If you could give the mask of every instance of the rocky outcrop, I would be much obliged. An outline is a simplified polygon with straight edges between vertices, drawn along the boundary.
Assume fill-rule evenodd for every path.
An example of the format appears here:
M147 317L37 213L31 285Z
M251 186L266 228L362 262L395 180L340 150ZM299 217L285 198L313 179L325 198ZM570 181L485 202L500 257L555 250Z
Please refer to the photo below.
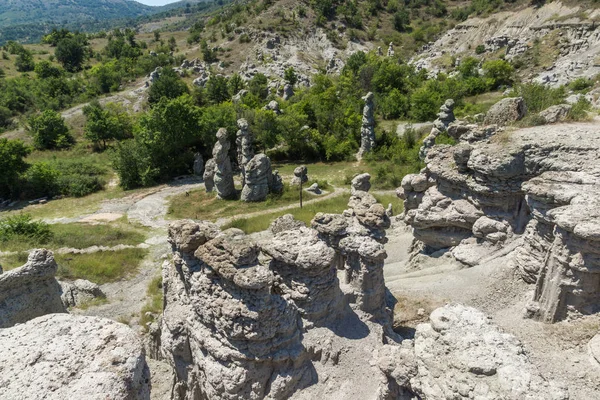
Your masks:
M486 114L484 121L484 125L490 125L494 124L500 126L508 125L521 119L526 115L527 109L523 98L519 97L507 98L501 100L492 106Z
M351 184L351 188L352 192L358 191L362 191L367 192L370 190L371 186L370 179L370 175L366 173L358 175L352 179Z
M52 252L45 250L35 250L30 253L27 263L19 268L0 274L0 328L6 328L46 314L57 313L65 313L66 309L61 300L61 286L55 278L57 267Z
M282 97L285 102L295 95L294 90L294 89L293 85L289 84L286 84L283 89L283 95Z
M230 143L227 137L227 129L221 128L217 133L217 141L213 149L213 159L215 164L214 181L214 185L218 198L223 199L231 199L236 197L237 193L234 185L232 165L228 154L230 147Z
M194 175L199 176L203 176L204 170L204 160L201 154L202 153L195 153L194 158L193 171Z
M308 182L307 167L305 166L300 166L294 169L294 177L292 178L291 185L294 186L299 186L304 183Z
M257 202L266 200L268 194L272 185L273 177L270 159L264 154L258 154L247 163L245 167L245 183L241 195L241 200L245 202Z
M544 110L539 113L539 117L541 117L546 124L551 124L559 122L565 119L573 107L569 104L561 104L552 106Z
M203 175L203 179L206 191L207 192L212 192L214 189L214 180L216 169L216 164L214 159L210 159L206 162L205 169Z
M435 144L436 139L441 133L446 131L451 123L455 121L455 117L453 112L454 106L454 99L448 99L441 107L430 133L423 141L423 145L420 149L419 155L422 160L427 155L427 151Z
M527 315L551 322L567 318L571 315L588 314L600 311L597 241L596 234L599 224L595 207L600 198L599 173L595 162L600 155L600 136L593 124L572 124L473 135L473 131L484 132L479 128L474 129L464 126L454 132L460 143L455 146L442 145L431 148L426 159L427 166L421 174L405 176L399 194L404 200L405 210L404 221L412 227L415 239L423 245L414 247L426 254L449 247L455 258L469 265L476 265L495 254L512 252L511 258L519 275L527 282L536 284L535 296L527 308Z
M40 317L7 329L0 329L0 369L2 376L0 380L0 399L49 399L64 400L68 399L113 400L150 400L150 374L145 358L142 345L136 334L127 326L113 321L93 317L75 316L67 314L53 314Z
M459 305L448 305L432 312L429 323L417 325L414 342L416 374L410 381L410 388L423 399L463 399L476 398L499 399L568 399L567 391L554 383L546 381L526 356L521 344L514 336L501 332L498 327L491 324L486 315L472 308ZM410 357L405 355L403 359L410 362Z
M61 290L61 299L65 307L75 307L83 305L95 299L101 299L106 297L98 285L89 281L81 279L73 281L66 281L60 282Z
M361 144L358 155L359 160L367 153L371 152L375 145L375 136L374 101L373 103L374 95L370 91L367 95L362 98L365 103L363 110L361 133Z
M246 166L254 156L254 152L252 144L253 142L252 137L249 131L249 125L246 119L238 119L237 124L239 129L236 135L237 159L238 166L242 173L242 187L244 186L246 173L245 174Z
M279 219L270 227L273 236L258 243L238 229L220 230L210 222L177 221L169 227L169 238L174 254L172 261L163 266L163 282L165 305L162 321L162 353L176 371L173 399L292 398L300 390L317 384L317 369L324 376L336 376L331 369L338 363L358 363L368 369L368 359L363 355L355 359L356 352L368 352L389 337L397 338L391 329L391 315L386 303L386 292L383 276L385 229L390 223L383 207L367 192L356 190L350 200L346 215L321 215L316 217L311 229L287 215ZM364 337L367 348L350 343ZM345 283L338 282L338 271L344 271ZM328 366L324 372L316 363ZM344 351L353 355L346 359L343 355ZM317 387L315 396L323 398Z
M370 194L353 186L353 190L348 204L350 208L340 215L318 213L312 222L312 227L318 231L337 252L339 261L338 268L344 271L344 290L353 306L378 318L384 319L389 316L386 309L385 294L385 285L383 277L383 268L384 262L387 257L383 244L386 243L385 231L391 224L385 208ZM360 178L361 187L365 188L370 185L369 181L370 176Z

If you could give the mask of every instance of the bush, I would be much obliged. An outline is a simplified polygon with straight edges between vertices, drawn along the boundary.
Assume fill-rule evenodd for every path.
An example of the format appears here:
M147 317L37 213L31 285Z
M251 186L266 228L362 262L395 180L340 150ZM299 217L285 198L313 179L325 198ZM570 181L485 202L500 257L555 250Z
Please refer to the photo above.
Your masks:
M585 78L578 78L573 81L569 83L568 88L574 91L575 91L579 92L584 91L592 86L593 86L593 82Z
M478 45L475 50L475 53L479 55L484 53L485 51L485 46L483 45Z
M86 122L84 130L85 137L94 143L97 148L102 142L102 148L106 150L107 141L116 140L121 140L132 137L133 132L133 128L130 116L122 106L112 103L107 104L106 107L102 107L98 101L94 101L83 108L83 112L86 118Z
M32 219L31 215L27 214L20 214L0 219L0 241L4 242L17 237L21 237L25 239L34 240L38 243L43 244L49 241L52 237L52 233L48 224L42 221L36 221Z
M189 94L189 89L186 85L172 68L163 68L158 78L151 84L149 91L148 102L152 104L158 103L163 98L170 99L174 99L184 94Z
M589 101L582 97L572 107L567 116L567 119L573 121L578 121L585 120L589 119L589 112L591 108L591 104Z
M70 134L69 129L66 125L64 120L60 114L51 110L45 110L41 115L34 116L29 119L29 130L33 137L34 144L37 149L61 149L70 147L74 142L74 138Z
M529 113L537 113L551 106L563 103L565 98L565 91L563 87L555 88L550 88L541 84L533 83L519 85L513 92L512 94L523 97Z
M23 175L24 185L23 184L24 190L23 195L27 198L37 198L47 196L54 196L60 193L60 189L58 181L61 172L53 166L45 162L34 163Z
M496 60L492 61L488 61L483 64L483 69L485 72L485 77L490 80L490 84L491 90L503 85L511 85L514 81L514 69L510 63L504 60Z
M86 50L84 42L78 38L67 37L58 42L55 52L55 56L58 62L60 62L67 71L74 72L78 71L81 69L86 57Z
M9 140L5 138L0 138L0 198L13 198L18 196L20 188L19 181L20 174L26 170L28 166L24 159L30 153L30 149L20 140Z

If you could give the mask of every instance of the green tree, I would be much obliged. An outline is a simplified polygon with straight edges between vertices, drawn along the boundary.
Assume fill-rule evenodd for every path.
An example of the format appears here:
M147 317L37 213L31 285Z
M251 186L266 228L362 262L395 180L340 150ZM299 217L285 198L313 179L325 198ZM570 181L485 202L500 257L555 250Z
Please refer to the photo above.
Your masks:
M401 32L405 32L407 30L410 23L410 16L408 12L405 8L401 8L401 9L397 11L394 15L394 27L397 31Z
M229 80L228 85L229 89L229 93L232 97L233 96L240 92L245 87L245 83L239 74L235 73Z
M9 140L5 138L0 138L0 197L5 198L16 198L19 194L19 176L27 169L28 165L25 161L25 157L32 151L20 140Z
M493 89L497 88L503 85L511 85L514 81L514 69L510 63L504 60L495 60L491 61L488 61L483 64L484 76L490 80L490 87Z
M20 52L15 61L15 66L18 72L26 72L33 71L35 67L35 63L34 62L33 57L30 51L24 49Z
M34 70L38 77L42 79L50 78L52 77L57 78L62 75L62 70L58 67L54 66L51 62L44 60L37 63Z
M76 38L67 37L58 42L55 52L56 59L62 64L64 69L70 72L75 72L81 70L84 61L86 57L86 49L84 43Z
M212 76L208 81L206 87L207 91L207 95L210 101L217 104L226 101L230 98L227 78L220 76Z
M66 125L64 120L60 114L52 110L45 110L41 115L34 116L29 119L29 131L33 138L34 146L38 149L58 149L67 148L74 144L74 140L69 131L69 129Z
M261 99L265 99L268 95L268 80L266 76L262 73L258 73L249 81L248 86L250 93Z
M107 145L107 141L116 140L121 140L132 137L133 131L131 120L127 111L117 104L109 103L104 107L96 100L83 108L83 112L86 118L86 122L84 130L85 137L89 140L93 142L96 147L100 147L100 143L102 149L106 149Z
M458 69L463 79L479 76L478 71L479 60L473 57L465 57L461 62Z
M289 84L293 86L297 83L298 79L297 75L293 67L290 67L284 71L284 80Z
M148 102L152 104L158 103L162 98L173 99L185 94L189 94L189 88L185 83L173 69L167 67L162 69L159 76L152 84L149 90Z

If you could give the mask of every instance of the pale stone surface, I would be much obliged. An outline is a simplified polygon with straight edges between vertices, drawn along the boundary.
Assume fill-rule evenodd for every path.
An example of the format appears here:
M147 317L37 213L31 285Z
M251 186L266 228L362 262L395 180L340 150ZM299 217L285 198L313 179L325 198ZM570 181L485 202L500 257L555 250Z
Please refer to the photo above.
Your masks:
M370 178L371 178L370 174L367 173L358 175L352 179L351 184L351 188L353 192L356 191L363 191L367 192L369 191L371 187Z
M273 178L270 159L264 154L258 154L245 165L245 183L241 195L241 200L245 202L255 202L264 201L269 193Z
M363 110L361 133L361 144L358 155L359 160L363 155L372 151L375 145L375 137L374 100L374 94L370 92L361 99L365 102Z
M560 104L558 105L550 106L550 107L540 112L539 115L544 120L546 124L552 124L564 120L572 108L571 104Z
M62 289L55 277L57 266L51 251L45 250L35 250L30 253L27 263L19 268L0 274L0 328L6 328L49 313L66 313L61 297Z
M214 179L216 167L216 164L214 159L210 159L206 162L205 169L203 175L204 185L205 183L206 192L212 192L214 189Z
M217 133L217 141L213 149L213 159L215 163L214 186L218 197L222 199L230 199L236 197L236 190L234 185L232 165L228 154L230 147L230 143L227 137L227 129L221 128Z
M249 131L249 125L247 119L238 119L237 124L239 129L236 134L237 160L238 165L242 173L242 188L245 183L246 171L246 166L254 156L253 144L253 140L252 136Z
M308 182L307 167L305 166L300 166L294 169L294 177L292 178L291 185L294 186L300 186L301 182L303 184L307 182Z
M485 125L495 124L501 126L508 125L521 119L527 114L527 108L522 97L516 97L514 98L506 98L493 105L487 113L484 122Z
M128 326L113 321L93 317L75 316L67 314L51 314L34 319L26 323L0 330L0 399L41 399L64 400L79 399L102 400L143 400L150 399L150 375L140 340Z
M61 299L65 307L76 307L84 304L98 298L104 298L105 296L100 287L96 284L86 280L79 279L74 281L64 281L60 282L61 290L62 290Z
M409 381L415 393L426 399L466 399L470 398L501 399L561 400L569 398L565 389L545 380L526 356L520 343L514 336L501 332L496 326L492 325L484 314L472 308L459 305L449 305L436 310L431 314L429 323L418 325L415 333L414 346L417 369L417 375Z

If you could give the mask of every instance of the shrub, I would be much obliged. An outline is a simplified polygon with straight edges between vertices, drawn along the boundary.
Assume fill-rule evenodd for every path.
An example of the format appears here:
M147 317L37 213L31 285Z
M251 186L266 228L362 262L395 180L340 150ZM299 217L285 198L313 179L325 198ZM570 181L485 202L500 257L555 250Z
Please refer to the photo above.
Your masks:
M485 77L490 80L490 87L493 89L497 88L503 85L511 85L514 81L514 69L510 63L504 60L495 60L491 61L488 61L483 64L483 69L485 72Z
M45 196L53 196L59 194L60 190L58 182L60 171L48 163L44 162L40 162L32 165L23 176L24 184L24 195L28 198L37 198Z
M20 214L0 219L0 241L3 242L17 237L21 237L25 239L34 240L38 243L43 244L49 241L52 237L52 233L48 224L42 221L37 221L32 219L31 215L27 214Z
M475 53L479 55L484 53L485 51L485 46L483 45L478 45L475 50Z
M0 138L0 197L5 198L13 198L17 196L20 189L19 184L19 175L26 170L28 166L24 159L30 153L30 149L20 140L9 140L5 138Z
M589 101L582 97L572 107L567 116L567 119L573 121L579 121L589 119L589 114L587 113L591 110L591 105Z
M106 107L102 107L98 101L94 101L83 108L83 112L86 118L86 122L84 130L85 137L94 143L97 148L102 142L102 148L106 149L107 141L116 140L121 140L132 137L133 129L131 119L126 110L119 105L112 103L107 104Z
M565 91L563 87L555 88L550 88L541 84L533 83L519 85L513 92L516 95L523 97L529 113L537 113L551 106L563 103L565 96Z
M158 103L163 98L170 99L174 99L184 94L190 93L187 86L172 68L163 68L158 79L155 80L150 87L149 91L148 102L152 104Z
M589 80L585 78L578 78L573 81L569 83L568 88L574 91L584 91L594 85L593 84L590 80Z
M37 149L58 149L67 148L74 144L74 140L69 131L69 129L66 125L64 120L60 114L51 110L45 110L41 115L34 116L29 119L29 130L33 137L34 144Z

